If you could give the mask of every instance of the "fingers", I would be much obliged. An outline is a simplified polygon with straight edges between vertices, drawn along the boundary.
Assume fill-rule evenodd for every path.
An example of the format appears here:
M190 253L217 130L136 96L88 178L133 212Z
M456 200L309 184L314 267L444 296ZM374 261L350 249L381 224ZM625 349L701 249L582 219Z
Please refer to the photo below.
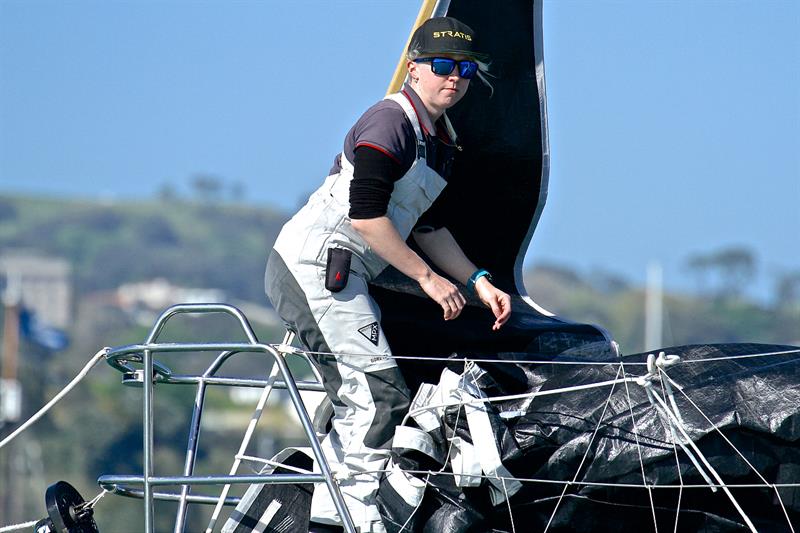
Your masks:
M441 276L433 275L428 279L420 283L421 287L428 296L441 306L444 320L452 320L458 317L466 304L466 299L459 291L456 286Z
M486 305L490 307L496 319L492 327L492 330L496 331L500 329L501 326L507 322L511 313L510 296L502 291L495 291L485 301Z
M461 313L466 303L466 300L462 294L456 290L455 290L453 294L449 295L442 300L440 304L444 311L444 320L452 320L458 317Z
M499 309L499 315L496 311L495 314L496 320L492 327L493 330L496 331L500 329L500 327L506 323L510 317L511 312L510 299L509 295L503 295L503 297L499 299L498 305Z

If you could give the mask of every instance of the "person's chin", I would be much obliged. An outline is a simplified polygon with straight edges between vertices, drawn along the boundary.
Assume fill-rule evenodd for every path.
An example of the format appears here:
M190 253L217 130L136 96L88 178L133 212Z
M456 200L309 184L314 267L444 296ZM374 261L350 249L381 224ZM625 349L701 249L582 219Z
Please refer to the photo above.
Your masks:
M444 101L448 107L449 107L456 104L460 100L463 95L459 93L454 92L446 95L445 94Z

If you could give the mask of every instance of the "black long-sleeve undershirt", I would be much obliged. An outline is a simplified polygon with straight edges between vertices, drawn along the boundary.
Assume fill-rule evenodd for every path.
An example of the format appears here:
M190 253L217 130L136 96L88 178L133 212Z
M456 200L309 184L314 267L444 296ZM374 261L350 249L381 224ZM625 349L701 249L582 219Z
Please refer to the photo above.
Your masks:
M394 188L394 183L403 177L412 165L403 166L396 159L377 149L367 146L360 146L354 150L354 175L350 185L350 206L349 215L351 219L368 219L384 216L387 212L390 198ZM435 230L445 226L448 209L444 198L439 198L429 209L422 214L415 227L419 229L426 228Z
M350 208L349 215L351 219L367 219L379 217L386 214L390 198L394 188L394 183L400 179L408 170L391 157L376 149L366 146L355 148L354 175L350 185Z

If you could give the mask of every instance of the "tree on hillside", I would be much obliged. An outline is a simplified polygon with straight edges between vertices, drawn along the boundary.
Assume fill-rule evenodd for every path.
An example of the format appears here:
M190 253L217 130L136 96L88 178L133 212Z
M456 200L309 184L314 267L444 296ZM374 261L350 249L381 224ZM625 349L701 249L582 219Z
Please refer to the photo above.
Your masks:
M199 200L204 202L209 203L219 199L223 186L222 179L216 176L208 174L197 174L192 176L190 182L193 192Z
M747 287L753 280L757 272L756 259L752 251L743 247L736 246L721 249L707 254L695 254L689 257L686 263L688 270L697 277L699 293L721 299L741 296Z
M778 275L775 287L775 302L778 309L782 309L789 310L795 307L800 309L800 270Z
M159 188L157 194L157 198L161 201L165 203L169 203L178 200L179 196L177 190L173 184L167 182L162 184Z

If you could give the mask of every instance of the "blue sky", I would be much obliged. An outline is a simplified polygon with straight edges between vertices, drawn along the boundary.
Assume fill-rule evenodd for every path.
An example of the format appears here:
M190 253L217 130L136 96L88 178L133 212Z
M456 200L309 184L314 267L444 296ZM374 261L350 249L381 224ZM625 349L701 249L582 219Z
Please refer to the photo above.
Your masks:
M0 1L0 192L119 199L151 196L166 182L185 189L191 174L205 173L243 184L250 202L292 210L321 182L350 125L372 103L383 96L420 4L413 0L269 1ZM766 296L772 275L800 268L800 1L578 1L558 0L544 3L545 58L552 158L549 201L528 254L528 263L555 261L583 270L604 269L641 281L648 261L663 262L667 287L692 288L684 267L686 256L734 245L748 246L758 255L761 277L751 293Z

